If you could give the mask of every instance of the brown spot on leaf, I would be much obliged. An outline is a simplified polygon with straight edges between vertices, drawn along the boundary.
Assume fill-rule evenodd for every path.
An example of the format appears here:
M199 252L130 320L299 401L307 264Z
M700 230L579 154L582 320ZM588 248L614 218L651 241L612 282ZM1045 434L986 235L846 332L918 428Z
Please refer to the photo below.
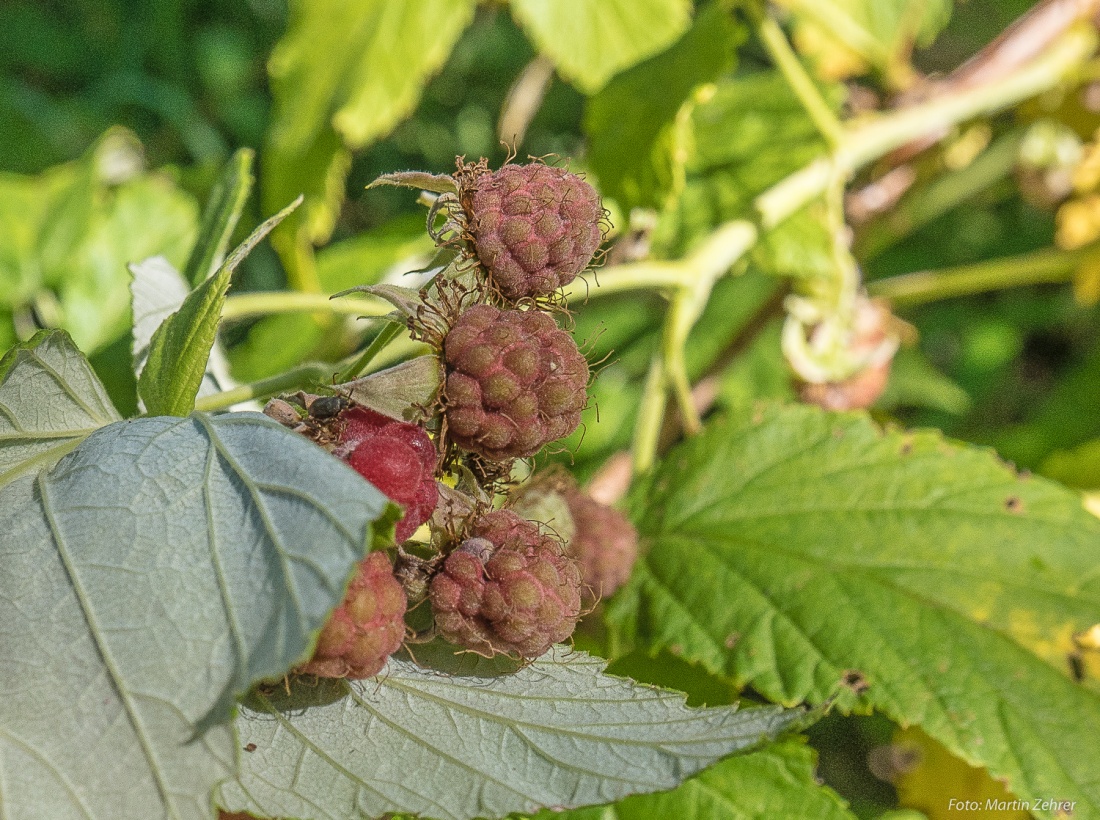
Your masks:
M841 681L841 685L851 690L854 694L859 695L867 691L871 687L862 671L852 669L843 671Z
M1016 496L1009 496L1005 502L1005 508L1008 512L1015 513L1022 513L1024 506L1022 499Z
M740 638L740 633L733 632L727 635L724 641L724 646L728 649L733 649L736 644Z

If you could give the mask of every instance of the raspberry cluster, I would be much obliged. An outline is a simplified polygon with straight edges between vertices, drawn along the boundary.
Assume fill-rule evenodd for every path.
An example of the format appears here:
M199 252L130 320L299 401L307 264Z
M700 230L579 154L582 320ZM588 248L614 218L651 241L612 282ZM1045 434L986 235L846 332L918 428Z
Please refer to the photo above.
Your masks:
M550 646L571 636L580 613L580 574L574 561L565 555L561 541L540 532L536 525L505 509L485 514L472 527L468 537L445 559L441 571L432 579L429 594L438 632L449 641L487 655L501 652L534 659L548 650Z
M599 223L602 213L601 201L592 186L579 177L560 168L534 163L526 165L508 164L492 174L469 174L469 181L460 188L460 196L478 258L493 285L509 301L548 296L569 283L589 265L602 237Z
M487 305L475 305L459 315L446 336L442 352L447 372L444 395L449 437L460 447L496 462L534 455L546 444L570 434L578 425L587 400L588 365L570 335L559 329L549 314L534 310L506 310Z
M297 669L298 673L325 677L358 679L370 677L381 671L387 658L401 646L405 634L404 617L408 603L404 590L394 576L389 558L383 552L373 552L360 563L358 573L348 588L343 601L332 614L320 634L312 659Z
M370 291L389 300L408 321L414 337L432 344L439 361L414 370L427 380L443 378L437 392L406 392L410 406L426 416L420 424L406 423L358 402L394 413L394 395L371 393L404 377L377 373L346 385L338 396L292 395L272 400L264 412L343 460L404 510L394 532L399 546L397 571L385 553L371 552L321 633L312 659L294 671L318 676L359 678L375 675L405 638L404 616L411 602L429 599L434 621L431 628L450 642L477 652L534 658L572 634L581 611L581 563L567 552L565 543L510 510L488 512L514 459L535 456L545 445L573 433L587 404L588 364L570 334L560 329L549 310L563 310L552 297L590 264L601 240L602 207L595 191L578 176L538 163L506 166L492 173L484 160L469 166L459 159L456 177L431 179L439 195L429 219L429 232L440 244L459 244L459 259L420 293L391 285ZM426 175L411 172L386 176L382 181L417 187ZM608 589L620 576L601 566L597 589ZM429 543L406 543L426 521L433 535ZM459 489L438 480L459 477Z

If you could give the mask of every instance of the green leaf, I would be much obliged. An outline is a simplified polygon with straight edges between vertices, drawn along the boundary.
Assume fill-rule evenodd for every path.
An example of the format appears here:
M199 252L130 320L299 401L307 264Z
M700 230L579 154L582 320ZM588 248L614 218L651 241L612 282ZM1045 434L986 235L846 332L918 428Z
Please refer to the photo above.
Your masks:
M39 238L51 217L55 218L56 205L73 184L78 172L74 164L51 169L35 177L8 173L0 173L0 223L5 227L0 233L0 305L16 307L27 302L43 282L43 266L39 257Z
M735 49L742 31L727 12L712 4L703 9L692 27L674 46L617 76L588 102L584 125L591 144L590 163L599 180L601 192L617 200L622 208L659 205L672 183L672 156L661 139L694 88L717 77L733 66Z
M631 796L611 806L585 809L565 813L546 811L536 814L536 820L650 820L656 818L674 818L678 820L771 820L775 818L814 818L818 820L850 820L855 816L847 810L845 802L832 790L817 784L814 771L816 753L799 738L789 738L752 753L728 759L686 781L676 789L661 794Z
M596 92L615 74L666 48L682 35L690 24L691 4L688 0L576 0L570 3L548 3L541 0L509 0L514 16L540 50L552 59L561 74L587 95Z
M120 419L105 390L87 361L64 331L41 331L30 340L11 349L0 361L0 489L22 475L49 467L95 430Z
M153 336L168 317L180 309L190 293L190 287L184 276L165 259L157 256L129 266L132 275L131 292L133 323L131 346L132 369L136 377L140 376L147 360ZM197 395L201 397L219 392L234 385L228 375L228 362L220 343L215 339Z
M277 677L301 659L343 592L351 571L371 543L372 525L389 507L387 500L351 470L305 439L260 414L246 413L214 417L150 418L116 423L98 430L48 472L23 476L0 488L0 620L4 625L4 661L0 666L0 726L1 813L7 818L74 817L114 820L210 817L210 789L233 771L236 748L230 719L238 696L257 680Z
M653 239L656 250L663 256L678 257L722 222L736 218L756 219L753 201L761 192L824 153L827 146L783 77L778 72L762 72L717 83L706 99L695 106L691 113L691 148L685 164L686 181L677 199L661 214ZM814 203L767 233L753 252L753 261L769 273L808 277L831 269L831 240Z
M428 78L442 66L458 38L473 17L475 0L362 0L353 4L335 0L296 0L292 3L288 34L277 44L269 63L275 114L264 156L264 204L270 209L305 191L307 199L302 219L310 240L320 244L330 235L343 197L344 177L351 162L347 148L358 149L384 136L414 110Z
M736 711L731 707L690 710L679 695L604 674L604 660L558 648L513 674L490 677L452 677L393 658L378 680L334 681L311 689L299 687L289 698L278 693L242 706L237 723L241 744L255 744L255 751L243 757L239 782L223 785L218 802L230 810L299 818L374 817L387 812L421 813L442 820L492 817L549 806L567 807L612 801L632 793L667 789L724 755L756 747L805 720L805 713L768 707Z
M412 214L391 221L372 230L360 233L350 238L329 244L317 253L317 274L324 292L333 293L347 290L360 285L379 283L389 272L400 273L420 267L434 250L434 244L424 230L424 220L420 214ZM401 278L391 280L400 283Z
M140 146L133 135L121 129L112 129L80 161L55 168L34 177L0 175L0 295L0 304L17 308L34 300L37 307L48 306L45 323L68 330L80 348L90 355L127 331L130 322L126 264L161 253L178 265L193 243L197 211L194 200L165 175L142 172Z
M948 23L952 10L951 0L776 0L790 11L795 24L795 37L800 49L816 60L822 74L833 79L839 79L874 68L895 82L905 83L913 70L907 65L913 46L928 46Z
M847 670L858 670L870 686L865 695L844 694L842 707L874 707L902 724L917 723L959 757L989 769L1023 799L1076 799L1079 812L1099 811L1100 694L1068 678L1072 636L1095 624L1100 607L1100 575L1087 569L1096 563L1100 521L1084 511L1079 496L1045 480L1017 475L987 451L950 444L934 433L883 433L862 415L829 415L808 407L765 410L754 417L715 424L705 434L677 449L632 495L639 530L648 548L627 588L612 602L608 617L620 641L651 647L674 647L681 656L782 703L823 702Z
M899 349L892 362L889 381L885 391L875 403L876 408L888 409L900 406L931 408L958 415L970 409L972 402L965 390L938 370L919 349L904 346Z
M197 241L188 259L184 274L186 280L192 287L196 286L219 268L224 255L254 183L252 169L255 153L251 148L241 148L231 157L210 194L202 215Z
M138 378L138 392L150 414L185 416L194 409L195 400L206 373L232 274L251 250L301 203L301 197L257 227L249 237L237 247L215 275L201 282L184 300L180 308L161 323L151 338L145 365Z
M1090 490L1100 488L1100 439L1095 439L1072 449L1055 451L1046 458L1040 467L1040 471L1043 475L1073 487Z

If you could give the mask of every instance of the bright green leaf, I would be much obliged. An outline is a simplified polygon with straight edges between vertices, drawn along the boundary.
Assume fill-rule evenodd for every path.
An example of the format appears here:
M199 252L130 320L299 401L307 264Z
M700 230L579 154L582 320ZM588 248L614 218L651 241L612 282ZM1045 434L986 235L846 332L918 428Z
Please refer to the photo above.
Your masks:
M219 267L254 183L252 168L255 152L248 148L241 148L230 159L210 194L208 201L204 209L196 243L189 257L184 273L185 279L192 286L196 286Z
M392 658L382 676L370 681L332 681L313 688L300 687L289 697L277 691L242 707L237 723L241 744L255 744L255 751L243 757L240 781L223 786L218 803L233 810L299 819L373 817L388 812L408 811L444 820L492 817L549 806L569 807L612 801L629 794L669 788L723 756L754 748L805 720L805 713L768 707L736 711L731 707L690 710L679 695L604 674L604 660L559 648L510 675L451 677Z
M249 413L214 417L150 418L112 424L93 433L49 472L21 476L0 490L0 623L4 624L5 663L0 666L0 781L0 811L6 818L80 818L89 819L210 818L210 789L232 772L236 750L230 719L236 698L257 680L277 677L303 658L371 540L372 525L390 504L353 471L306 440L261 415ZM87 404L95 393L80 386L69 389Z
M844 801L833 790L816 784L814 769L816 754L801 739L790 738L749 754L730 758L688 780L674 790L660 794L632 796L608 807L584 809L565 813L545 811L536 816L536 820L651 820L657 818L674 818L678 820L775 820L779 818L813 818L817 820L851 820L854 816L847 809Z
M684 33L690 24L691 4L688 0L575 0L569 3L549 3L544 0L509 0L514 15L539 49L553 60L561 74L587 95L598 91L613 75L666 48Z
M301 203L301 197L256 228L250 236L237 247L215 275L202 281L184 300L179 310L171 314L152 335L145 364L138 378L138 392L149 414L184 416L194 409L196 397L206 374L227 292L235 269L253 248Z
M1100 489L1100 439L1095 439L1071 449L1055 451L1048 456L1039 469L1043 475L1073 487L1084 489Z
M196 220L196 203L165 175L142 173L140 147L133 135L119 128L109 131L80 161L48 170L35 177L0 175L0 295L0 303L16 307L34 300L46 324L68 330L79 347L90 354L124 333L128 327L127 264L159 253L179 264L193 243Z
M49 467L95 430L120 419L105 390L85 358L64 331L42 331L30 340L11 349L0 361L0 488L26 473Z
M166 319L181 308L191 291L187 280L163 257L157 256L129 266L132 275L131 294L133 323L131 345L132 368L136 378L141 375L147 360L153 336ZM232 385L228 375L228 363L221 345L216 339L196 396L212 395Z
M320 250L317 255L317 272L323 290L327 293L344 291L357 286L375 284L381 281L387 274L404 272L421 266L434 250L434 244L426 232L424 219L418 214L412 214L407 217L402 217L348 239L333 243Z
M766 189L824 153L827 146L784 78L776 72L763 72L720 82L691 112L692 149L686 161L686 182L676 201L662 214L654 235L654 245L661 255L678 257L723 221L738 218L756 219L752 200ZM762 236L753 253L753 261L769 273L791 276L812 276L827 273L832 265L830 232L825 228L818 204L814 203Z
M903 84L911 80L912 71L908 63L913 45L927 46L947 24L952 10L952 0L776 0L789 10L795 22L795 39L801 50L815 60L821 73L832 79L841 79L873 68L883 73L893 82Z
M1070 679L1067 658L1073 635L1095 624L1100 610L1100 576L1088 569L1096 565L1100 521L1083 510L1079 496L1043 479L1018 476L986 451L949 444L935 433L883 433L862 415L831 415L805 407L764 411L752 418L714 424L707 433L679 448L631 496L646 551L629 585L611 605L610 619L620 639L650 647L676 647L683 657L782 702L823 702L848 670L858 670L870 686L858 704L877 708L901 724L916 723L968 763L986 766L1020 797L1077 800L1080 815L1100 811L1100 746L1100 694ZM840 702L850 709L858 700L849 693Z
M0 223L5 227L0 233L0 304L14 308L28 301L43 282L43 262L38 250L40 237L47 222L54 217L57 204L73 184L78 174L76 165L66 165L51 169L38 176L0 173Z
M288 33L277 45L268 64L276 109L264 158L264 203L269 210L305 191L307 200L304 217L309 237L316 243L328 238L343 198L344 177L351 161L346 148L358 149L385 135L415 108L427 79L443 65L457 39L473 17L475 0L364 0L352 4L336 0L294 0Z
M623 209L659 205L671 184L673 158L660 138L669 127L694 88L717 77L732 66L741 31L730 14L713 4L701 11L693 26L674 46L619 75L588 101L584 127L590 141L590 163L599 180L601 192L615 199Z

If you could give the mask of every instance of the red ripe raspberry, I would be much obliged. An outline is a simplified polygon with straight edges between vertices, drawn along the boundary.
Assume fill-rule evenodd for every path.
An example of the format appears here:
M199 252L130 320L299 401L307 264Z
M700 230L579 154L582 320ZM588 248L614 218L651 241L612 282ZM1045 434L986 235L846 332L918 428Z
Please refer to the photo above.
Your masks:
M569 545L569 553L579 561L584 587L582 591L585 602L589 604L609 596L626 582L629 577L638 554L638 535L632 523L619 511L598 502L579 490L564 493L573 520L574 535Z
M448 556L441 570L431 581L429 594L438 631L448 641L487 655L503 652L526 658L539 657L552 645L571 636L580 613L580 574L574 561L564 554L561 541L539 532L537 526L506 509L485 514L473 527L472 535Z
M488 305L473 306L460 315L445 338L443 354L447 372L445 387L446 413L449 435L461 447L496 462L534 455L547 443L562 438L575 430L587 401L588 366L571 336L558 328L550 316L539 311L502 310Z
M404 619L407 603L404 590L394 576L389 558L383 552L372 552L360 564L358 574L349 587L341 604L333 613L320 634L312 659L297 669L299 673L323 677L359 679L373 676L381 670L387 658L400 647L405 634Z
M460 195L479 260L502 295L512 302L527 297L547 296L572 281L590 262L602 239L599 221L603 210L595 190L581 178L562 169L535 163L527 165L506 165L494 173L476 175Z
M438 491L434 476L438 457L431 439L420 427L395 420L364 407L355 407L343 412L340 418L343 425L338 446L333 453L346 459L350 466L392 500L404 507L404 514L396 527L396 541L406 541L431 515L438 501Z

